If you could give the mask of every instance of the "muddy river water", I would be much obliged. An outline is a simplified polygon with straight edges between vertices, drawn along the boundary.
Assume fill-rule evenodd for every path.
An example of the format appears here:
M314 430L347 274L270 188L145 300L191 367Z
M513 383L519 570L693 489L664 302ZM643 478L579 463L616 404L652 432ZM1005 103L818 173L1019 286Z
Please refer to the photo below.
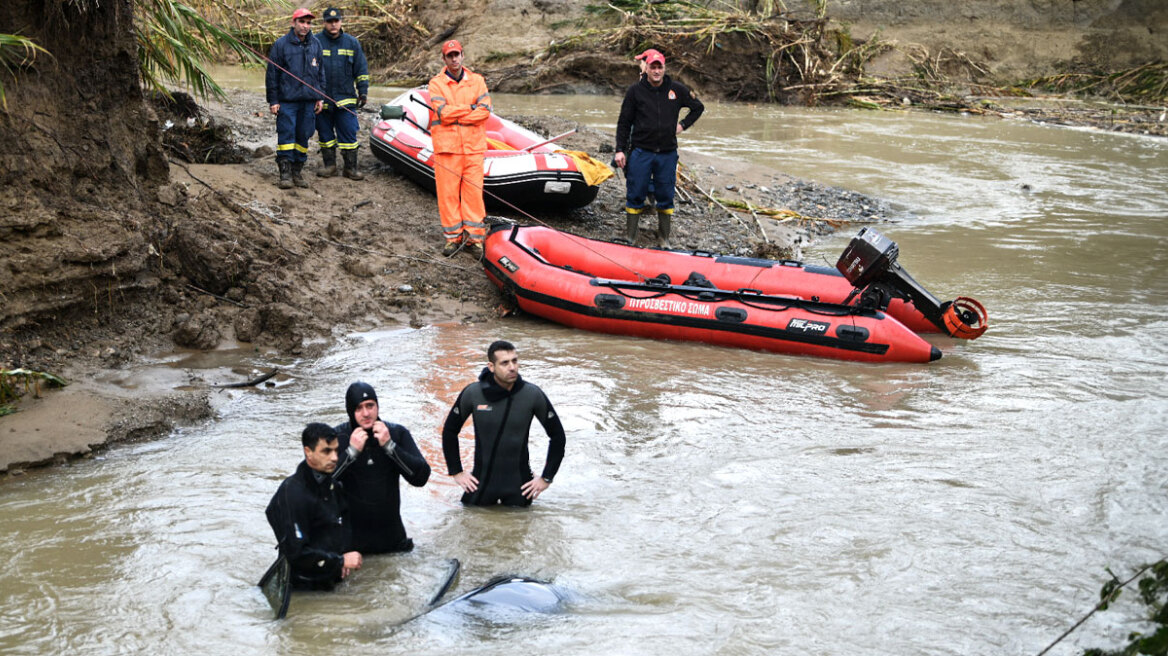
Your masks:
M901 245L901 264L940 297L975 296L989 309L991 329L974 343L931 337L945 357L928 365L866 365L583 333L531 319L382 331L344 337L319 360L277 361L236 352L168 362L198 375L229 362L282 366L288 374L277 387L218 393L218 418L151 442L112 448L97 457L11 479L0 486L0 653L409 653L717 654L946 655L1036 653L1094 605L1108 566L1121 576L1168 553L1168 215L1168 141L970 117L713 104L683 145L709 153L745 158L809 179L890 199L896 211L882 231ZM276 622L254 583L273 557L273 539L262 512L278 483L301 459L297 436L306 420L341 422L343 389L357 378L377 387L384 417L409 426L436 471L426 488L403 490L403 517L418 547L411 554L374 557L336 592L295 595L287 621ZM479 372L486 343L501 336L519 344L523 376L544 387L569 433L567 457L554 484L530 511L464 510L442 463L439 426L458 390ZM460 592L503 572L548 578L573 596L566 614L491 618L446 612L397 627L433 594L450 556L463 562ZM502 97L495 104L509 112L570 113L586 123L611 129L619 100L610 97ZM1051 653L1066 655L1119 640L1134 628L1130 601L1092 619ZM855 229L849 228L804 252L808 260L832 263ZM535 425L533 455L542 464L547 438Z

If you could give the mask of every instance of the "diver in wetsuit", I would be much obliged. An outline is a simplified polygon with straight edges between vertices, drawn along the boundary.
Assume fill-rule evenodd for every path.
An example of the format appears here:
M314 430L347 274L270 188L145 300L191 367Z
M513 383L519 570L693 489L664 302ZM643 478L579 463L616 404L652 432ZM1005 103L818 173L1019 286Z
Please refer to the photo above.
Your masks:
M338 464L339 479L344 482L350 509L354 548L366 554L411 551L414 543L407 536L400 514L399 476L415 487L424 487L432 470L420 452L407 428L380 419L377 396L372 386L362 381L350 385L346 393L346 405L349 421L335 427L339 440L340 460Z
M444 425L442 437L444 455L450 474L464 491L461 502L468 505L487 505L529 506L551 483L563 459L566 439L563 427L551 403L541 389L519 377L518 353L511 343L499 340L488 346L488 366L482 370L478 380L464 388L449 413ZM538 419L549 438L548 454L541 477L534 477L529 462L528 439L532 418ZM469 417L473 417L475 441L473 470L469 473L463 470L458 443L458 433Z
M341 486L331 478L337 464L337 435L327 424L310 423L302 433L302 444L305 457L294 474L284 480L266 508L266 516L277 540L280 552L291 565L291 586L297 589L329 589L363 564L362 554L352 548L350 531L347 522L348 510Z

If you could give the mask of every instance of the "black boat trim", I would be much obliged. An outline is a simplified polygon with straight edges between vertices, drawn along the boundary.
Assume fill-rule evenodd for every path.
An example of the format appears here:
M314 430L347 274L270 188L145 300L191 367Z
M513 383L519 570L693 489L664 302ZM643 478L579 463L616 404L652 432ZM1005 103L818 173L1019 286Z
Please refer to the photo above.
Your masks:
M854 341L854 332L847 340L825 336L790 331L786 329L740 323L729 323L718 320L658 313L604 308L582 304L527 289L514 283L508 274L488 260L484 260L484 266L493 277L504 282L518 297L537 303L583 316L658 324L769 338L781 341L806 344L845 351L882 355L888 351L891 345ZM886 320L886 315L874 316L878 320ZM836 329L841 325L853 327L846 324L837 324ZM521 248L526 248L521 244L516 244Z

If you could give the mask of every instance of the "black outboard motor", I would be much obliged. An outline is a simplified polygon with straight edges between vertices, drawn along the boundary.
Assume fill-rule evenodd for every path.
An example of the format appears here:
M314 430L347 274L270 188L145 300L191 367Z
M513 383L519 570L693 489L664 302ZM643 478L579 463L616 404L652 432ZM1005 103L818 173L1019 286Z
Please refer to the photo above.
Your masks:
M893 297L909 301L932 323L951 336L966 339L976 339L988 329L987 317L984 307L974 299L961 297L949 302L942 302L921 286L897 261L899 250L897 244L870 227L865 227L851 241L838 260L836 267L855 288L844 304L850 304L856 295L860 296L859 306L884 311Z

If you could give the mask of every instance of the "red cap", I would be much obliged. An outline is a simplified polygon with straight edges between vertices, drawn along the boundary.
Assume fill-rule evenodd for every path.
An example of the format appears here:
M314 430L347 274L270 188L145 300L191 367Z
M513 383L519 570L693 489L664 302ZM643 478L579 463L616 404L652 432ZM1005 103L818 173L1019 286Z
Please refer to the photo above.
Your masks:
M455 40L450 40L445 42L442 48L442 52L443 56L444 56L452 52L462 52L462 47L459 41Z
M656 63L660 63L664 66L665 62L665 58L663 54L656 50L650 50L645 53L645 62L647 66Z
M655 49L650 48L635 56L634 60L644 60L652 54L655 53L659 55L662 54Z
M292 16L292 20L296 20L303 17L306 17L314 19L315 17L308 8L297 8L294 12Z

